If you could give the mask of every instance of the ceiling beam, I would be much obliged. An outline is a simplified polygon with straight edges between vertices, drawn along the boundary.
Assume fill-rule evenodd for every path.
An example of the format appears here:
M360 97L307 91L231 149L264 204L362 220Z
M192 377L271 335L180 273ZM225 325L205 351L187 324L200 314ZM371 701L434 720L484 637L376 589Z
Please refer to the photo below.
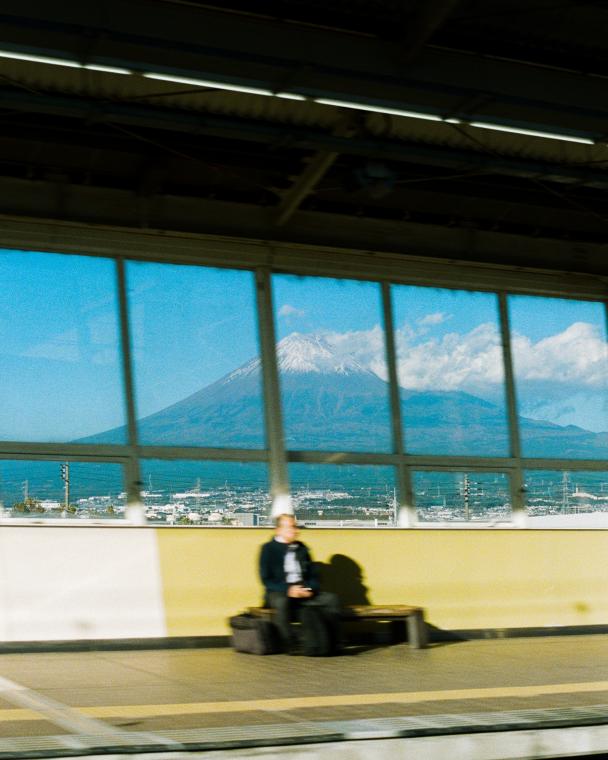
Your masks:
M283 195L278 207L275 219L275 225L281 226L287 222L303 201L315 188L332 166L340 155L338 151L320 150L311 157L307 158L307 164L305 169L297 178L294 183ZM357 120L351 116L345 116L336 126L331 133L335 136L345 138L351 138L356 134L358 129Z
M214 136L223 139L236 139L272 146L285 145L292 149L361 156L470 171L476 170L503 175L538 179L561 183L587 185L597 188L608 188L608 172L582 166L555 163L441 146L427 146L402 140L369 137L357 134L350 137L291 124L287 125L188 111L173 111L148 105L102 102L64 95L36 94L0 87L0 109L55 116L80 120L82 129L89 129L92 125L117 124L170 133Z
M339 153L331 151L319 151L310 158L305 169L290 188L285 192L277 209L274 225L281 226L287 222L308 194L310 194L338 157Z
M269 220L267 208L240 203L167 195L150 198L138 196L132 191L100 187L65 184L0 177L0 214L27 219L52 219L77 223L118 226L133 230L149 229L189 233L219 234L246 239L274 240L295 243L409 254L446 259L553 269L608 277L608 244L544 237L532 238L517 234L403 221L356 217L332 213L297 210L288 224L278 228ZM3 245L10 245L10 239L2 238Z

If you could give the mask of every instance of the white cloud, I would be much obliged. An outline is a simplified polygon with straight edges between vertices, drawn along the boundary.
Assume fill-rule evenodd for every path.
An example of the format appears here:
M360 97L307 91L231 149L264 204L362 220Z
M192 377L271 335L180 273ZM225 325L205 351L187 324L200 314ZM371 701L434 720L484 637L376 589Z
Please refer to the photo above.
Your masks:
M385 364L385 348L383 331L379 324L366 331L352 331L344 333L324 333L324 337L336 353L355 358L363 367L373 369L372 365L383 368Z
M426 335L426 329L403 324L395 334L399 382L402 387L412 390L459 390L490 398L503 394L504 377L502 349L498 326L493 323L483 323L467 332L447 332L438 336ZM517 385L522 397L529 395L561 396L563 404L564 394L595 393L607 385L607 347L598 328L591 324L579 322L571 325L563 332L536 341L519 334L513 336L512 343ZM384 337L380 325L370 330L323 334L337 352L352 357L383 379L387 378Z
M608 382L608 350L600 330L591 323L573 323L565 331L534 341L525 335L515 334L512 339L518 407L521 414L527 417L551 421L558 424L575 424L590 430L606 430L608 419L607 390ZM415 391L458 391L471 394L502 406L505 402L505 391L502 347L498 326L494 323L483 323L467 332L443 332L430 334L427 327L405 323L395 332L399 384L404 388ZM354 360L387 381L386 351L382 327L377 325L370 330L345 332L321 333L339 359L344 358L345 363Z
M525 335L515 335L512 340L519 406L523 414L536 419L548 419L560 425L572 424L596 431L605 430L608 417L607 393L608 377L607 345L597 327L588 323L578 322L571 325L561 333L533 342Z
M398 375L401 386L413 390L443 390L448 391L463 390L484 396L490 395L502 384L503 374L502 353L497 328L491 324L482 324L467 333L447 333L440 337L420 338L419 334L406 327L397 331L396 340L398 363Z
M277 314L281 317L291 317L295 316L297 317L301 317L305 315L305 311L299 309L289 304L285 304L281 306Z
M437 325L442 323L452 318L452 314L446 314L443 312L437 312L428 314L421 318L417 319L417 324L423 326L433 325Z
M607 355L607 347L597 327L588 323L578 322L571 325L561 333L542 339L534 344L527 336L515 335L512 341L516 373L518 380L533 381L549 380L554 383L573 384L600 388L606 385Z

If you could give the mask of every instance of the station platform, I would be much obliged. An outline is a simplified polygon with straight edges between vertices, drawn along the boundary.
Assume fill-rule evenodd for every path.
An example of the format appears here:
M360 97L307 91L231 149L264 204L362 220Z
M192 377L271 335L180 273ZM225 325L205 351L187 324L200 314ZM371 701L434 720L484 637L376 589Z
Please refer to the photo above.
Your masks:
M38 758L67 756L202 753L206 757L350 757L441 758L572 757L608 750L608 634L476 640L435 644L417 651L404 644L347 648L344 655L332 658L310 658L284 655L256 656L237 653L228 648L82 651L0 655L0 757Z

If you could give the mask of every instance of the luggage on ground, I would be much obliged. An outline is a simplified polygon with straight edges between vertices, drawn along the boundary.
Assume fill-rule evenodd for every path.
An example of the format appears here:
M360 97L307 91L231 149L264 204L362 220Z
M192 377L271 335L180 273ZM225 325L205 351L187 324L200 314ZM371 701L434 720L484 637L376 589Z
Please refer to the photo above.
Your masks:
M232 630L232 647L239 652L262 655L279 653L281 649L278 631L273 623L267 620L247 614L240 614L230 618L229 622Z

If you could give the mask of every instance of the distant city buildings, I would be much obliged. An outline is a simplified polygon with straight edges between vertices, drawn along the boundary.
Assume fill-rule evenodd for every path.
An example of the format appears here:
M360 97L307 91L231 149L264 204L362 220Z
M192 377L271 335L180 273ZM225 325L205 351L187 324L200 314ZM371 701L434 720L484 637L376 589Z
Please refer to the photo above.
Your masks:
M200 480L190 489L152 488L140 492L148 523L159 525L257 527L272 524L270 496L265 489L244 484L202 488ZM415 490L417 520L421 523L466 523L489 524L509 523L513 517L507 481L498 476L492 481L475 480L475 475L462 474L448 484L443 473L424 473L424 483ZM395 489L332 485L320 487L308 484L294 487L292 495L294 509L302 525L313 527L393 527L399 524L399 507ZM532 478L526 487L526 515L533 523L540 518L551 518L554 524L559 517L605 514L608 520L608 482L596 477L594 482L578 483L571 474L553 473ZM28 485L28 496L22 499L4 501L3 518L122 520L127 507L127 492L73 498L68 507L58 498L37 498L35 489Z

